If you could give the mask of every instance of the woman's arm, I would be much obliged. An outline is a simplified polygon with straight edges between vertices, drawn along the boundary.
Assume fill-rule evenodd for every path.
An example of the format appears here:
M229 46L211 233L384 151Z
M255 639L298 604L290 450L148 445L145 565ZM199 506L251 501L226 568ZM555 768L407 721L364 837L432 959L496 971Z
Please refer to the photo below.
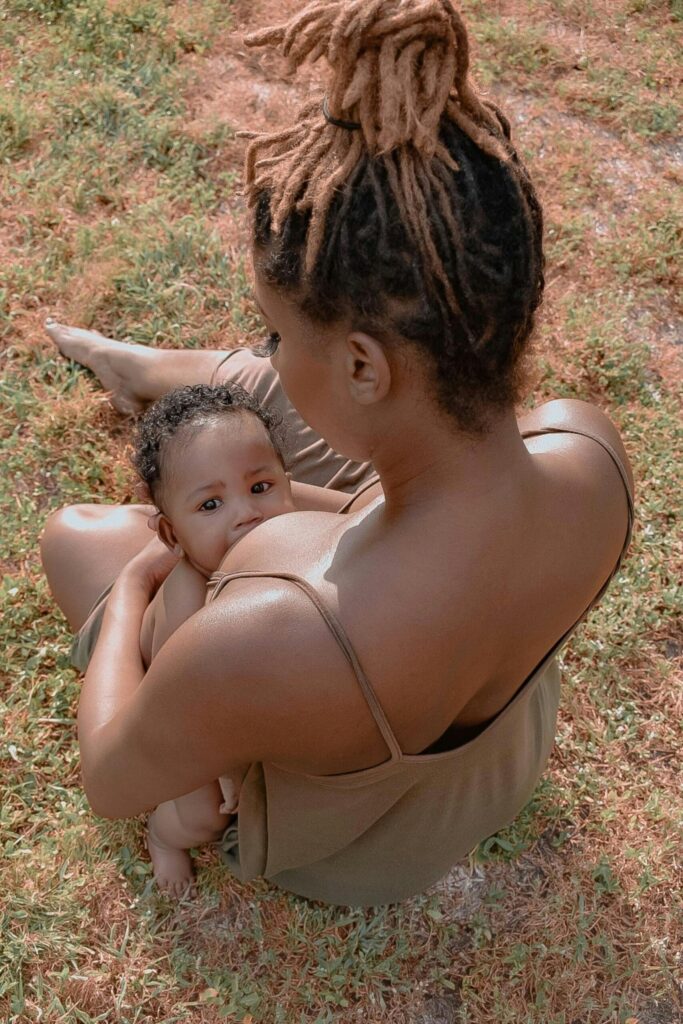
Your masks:
M207 722L202 726L199 741L194 729L202 710L211 704L215 724L217 708L208 695L206 684L212 676L210 660L202 646L202 627L193 623L195 630L182 629L169 658L162 648L146 674L136 641L144 612L151 594L151 584L143 569L132 561L121 574L110 596L97 645L83 684L78 716L78 726L83 785L94 812L109 817L128 817L193 789L221 773L226 761L225 752L235 745L227 731L220 767L202 767L209 740ZM230 661L224 661L224 668L234 669L236 650L231 651ZM227 629L225 639L234 645L235 639Z
M359 744L357 722L363 715L362 701L352 680L345 686L350 670L343 655L330 650L329 631L305 597L278 579L237 581L232 593L208 605L181 626L167 641L145 675L135 641L151 588L141 568L133 563L123 572L112 593L95 654L86 675L79 712L79 734L84 789L95 812L106 817L129 817L193 790L244 763L272 761L306 771L345 770L348 745ZM353 729L340 729L339 721L355 723Z
M358 490L353 494L296 482L292 482L292 493L297 511L316 511L339 512L344 508L344 512L358 511L379 497L383 497L383 490L378 477L359 485Z
M292 481L291 486L294 503L297 511L314 511L337 512L347 503L351 495L342 491L317 486L296 481Z
M155 539L151 542L123 568L109 596L97 644L86 673L81 693L78 716L79 739L82 757L84 749L87 757L90 743L100 728L110 720L121 704L135 692L145 672L140 649L140 633L145 612L156 590L178 561L159 540Z

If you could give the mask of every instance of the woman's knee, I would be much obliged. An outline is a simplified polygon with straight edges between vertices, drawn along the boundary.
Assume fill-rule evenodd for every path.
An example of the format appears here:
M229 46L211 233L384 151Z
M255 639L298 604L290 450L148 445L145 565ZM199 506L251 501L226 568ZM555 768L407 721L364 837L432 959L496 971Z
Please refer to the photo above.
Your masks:
M39 539L40 551L43 566L48 576L52 565L62 563L64 559L68 559L95 535L106 532L109 534L112 528L116 526L116 519L121 507L90 504L77 504L61 508L49 515Z
M76 536L83 528L84 524L91 520L90 510L97 507L82 504L64 507L50 514L42 530L39 540L41 559L45 570L49 577L49 568L55 559L60 559L71 546Z
M112 540L118 535L130 538L131 530L139 534L141 538L151 539L152 534L147 532L147 520L155 510L149 505L124 505L76 504L64 507L50 514L46 522L40 538L41 555L45 554L49 557L55 553L59 553L75 544L79 546L91 540Z
M48 518L40 539L40 551L43 568L53 595L73 629L78 629L85 619L93 603L118 574L126 563L139 551L152 536L147 526L147 519L151 510L149 506L122 506L87 504L77 504L60 509Z

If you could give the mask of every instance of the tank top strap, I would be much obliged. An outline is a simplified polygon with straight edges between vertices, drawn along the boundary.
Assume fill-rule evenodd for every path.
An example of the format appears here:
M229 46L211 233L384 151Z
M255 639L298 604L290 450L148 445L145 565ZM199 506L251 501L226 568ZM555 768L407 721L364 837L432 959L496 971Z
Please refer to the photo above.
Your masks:
M568 433L587 437L599 444L611 458L617 469L623 482L627 503L628 517L626 534L622 548L614 568L580 617L562 636L537 666L532 675L539 673L558 652L603 596L614 577L618 573L630 543L634 521L634 499L629 478L622 460L612 445L594 432L582 429L563 426L554 427L550 426L521 432L523 438L556 433Z
M358 498L362 494L380 481L379 475L375 473L366 480L347 500L338 511L338 514L344 514L348 513L354 503Z
M325 622L352 669L374 720L390 752L392 761L401 759L402 751L381 705L362 667L344 628L338 618L326 604L316 589L305 579L297 575L284 572L247 571L226 574L219 571L211 575L207 585L210 592L209 602L214 601L230 581L238 579L278 579L293 583L304 593L315 607Z
M635 513L634 508L634 498L628 474L621 458L612 445L596 433L589 430L563 426L556 427L550 426L525 431L521 432L523 438L532 437L547 434L557 434L566 433L586 437L598 443L612 460L621 478L624 488L627 502L628 518L628 527L621 553L616 566L600 594L595 599L594 604L602 594L613 577L619 569L630 543L633 529Z
M601 446L613 462L624 483L629 514L626 535L622 549L611 572L593 599L575 622L553 645L525 682L541 673L565 644L571 635L583 622L600 600L621 567L630 544L635 514L631 482L624 463L607 440L589 430L581 430L576 427L543 427L533 430L522 430L522 437L536 437L541 434L578 434L583 437L589 437Z

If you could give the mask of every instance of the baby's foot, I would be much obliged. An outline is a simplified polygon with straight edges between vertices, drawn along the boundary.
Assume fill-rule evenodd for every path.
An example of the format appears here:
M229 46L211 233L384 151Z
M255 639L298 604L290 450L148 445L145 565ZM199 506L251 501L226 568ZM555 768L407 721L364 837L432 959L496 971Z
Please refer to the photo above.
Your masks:
M146 842L154 870L155 881L161 892L174 899L193 898L197 896L194 871L191 858L187 850L172 848L162 843L154 837L152 830L148 827Z
M135 382L139 371L138 362L152 355L142 346L130 345L105 337L98 332L67 326L49 318L45 322L45 331L64 356L88 368L97 376L103 387L109 394L110 400L115 409L124 414L135 415L144 408L145 402L136 392Z

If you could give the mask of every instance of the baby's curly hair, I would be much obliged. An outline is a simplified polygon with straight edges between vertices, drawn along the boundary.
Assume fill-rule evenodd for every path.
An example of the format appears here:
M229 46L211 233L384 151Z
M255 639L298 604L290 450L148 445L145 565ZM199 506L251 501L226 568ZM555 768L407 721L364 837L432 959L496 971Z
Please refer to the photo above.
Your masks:
M268 433L273 447L281 462L285 465L282 423L278 416L265 408L248 392L235 382L215 385L188 385L171 390L152 405L138 422L131 461L155 504L159 506L158 498L162 483L164 462L169 442L180 430L193 425L198 428L217 417L229 414L252 413L261 421Z

